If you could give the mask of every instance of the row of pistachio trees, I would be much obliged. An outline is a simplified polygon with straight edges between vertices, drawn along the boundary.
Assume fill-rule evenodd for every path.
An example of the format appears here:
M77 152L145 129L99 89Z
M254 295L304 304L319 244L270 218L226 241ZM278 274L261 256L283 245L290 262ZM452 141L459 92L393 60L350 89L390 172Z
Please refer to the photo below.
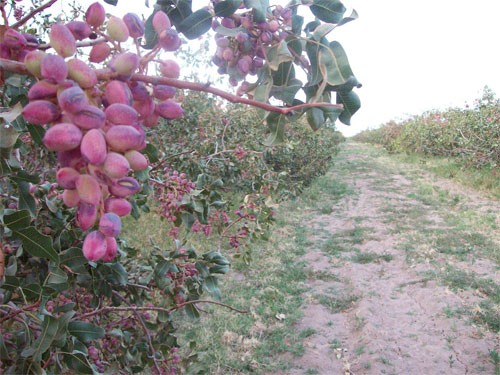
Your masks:
M50 8L57 0L39 3L24 14L17 0L1 1L0 8L4 24L0 27L0 75L3 111L0 115L0 281L0 372L5 374L86 373L106 372L127 374L144 371L156 374L197 373L204 371L190 358L179 358L172 314L179 310L197 318L199 303L213 303L242 312L217 301L221 296L216 277L229 271L229 262L218 249L195 249L179 239L167 250L153 245L149 257L140 257L140 249L129 248L120 238L122 218L148 209L147 196L157 197L160 214L170 223L174 239L182 227L205 235L216 226L233 243L253 230L256 237L272 218L272 208L252 197L244 200L234 219L225 218L220 191L224 182L208 179L201 173L195 181L182 171L168 169L169 161L179 156L159 151L150 140L151 128L190 115L184 111L175 90L184 89L210 93L225 99L257 108L256 116L266 124L266 136L261 143L270 148L283 140L287 123L304 115L312 129L317 130L328 120L349 123L351 115L359 108L359 99L352 89L359 86L339 42L327 40L330 31L356 18L356 12L344 18L345 8L338 0L294 1L284 8L264 1L228 0L208 3L204 8L193 11L191 1L159 0L147 21L130 12L122 18L107 14L98 1L81 14L75 8L73 20L67 23L50 21ZM213 28L218 49L212 61L237 89L237 96L203 83L179 80L180 68L174 53L182 46L182 37L196 39ZM305 70L308 82L301 82L295 75L295 67ZM317 18L304 26L304 13L311 12ZM279 107L269 103L272 98L282 103ZM305 101L295 98L301 90ZM207 292L215 299L204 299ZM44 27L48 32L35 32Z

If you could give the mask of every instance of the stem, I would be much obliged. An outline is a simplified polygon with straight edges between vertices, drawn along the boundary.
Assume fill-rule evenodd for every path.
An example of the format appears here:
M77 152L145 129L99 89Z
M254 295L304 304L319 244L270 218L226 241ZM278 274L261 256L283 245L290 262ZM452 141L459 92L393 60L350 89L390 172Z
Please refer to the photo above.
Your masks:
M42 301L38 301L33 304L27 306L21 309L17 309L0 319L0 323L8 319L10 319L21 313L25 311L28 311L39 306L41 302ZM8 305L3 305L4 307L8 307L12 309L12 307Z
M221 250L222 238L224 237L226 232L234 225L245 218L243 215L242 217L240 217L234 221L225 228L224 229L220 236L219 236L217 248L217 252L219 252L220 254Z
M216 301L204 300L195 300L193 301L188 301L177 305L171 308L151 307L132 307L134 306L126 307L119 307L107 306L89 313L84 314L79 316L78 319L83 319L95 315L107 312L132 311L159 311L163 312L170 313L187 305L201 303L209 303L219 305L227 308L233 311L245 314L249 311L239 310L230 306Z
M4 276L5 266L5 261L4 248L2 243L0 240L0 281L2 281Z
M149 345L151 351L151 355L159 374L160 370L160 367L157 361L156 355L156 351L152 342L151 334L140 315L137 311L134 311L134 314L139 321L147 337ZM126 303L130 306L130 303L116 291L113 291L113 294Z
M8 17L5 11L5 4L1 6L1 11L4 22L4 25L8 28L9 26Z
M130 80L154 84L166 84L181 89L185 89L210 93L223 98L233 103L238 103L250 105L266 110L286 115L297 109L316 107L330 107L343 108L343 105L328 103L308 103L291 107L277 107L270 104L260 102L250 99L239 97L238 96L210 86L210 83L204 84L179 80L165 77L153 77L140 74L133 74ZM98 73L98 77L102 79L107 76L100 73Z
M299 109L317 107L333 107L342 109L343 105L339 104L325 103L307 103L291 107L279 107L238 96L210 86L210 83L203 84L164 77L156 77L139 74L132 74L131 81L138 81L155 85L160 84L166 84L181 89L185 89L210 93L223 98L233 103L237 103L246 104L269 111L285 115ZM17 73L30 75L23 63L4 59L0 59L0 69ZM99 80L108 80L112 78L114 73L107 69L95 71Z
M155 165L151 170L152 171L159 169L161 166L165 164L165 162L172 158L173 158L181 155L194 153L198 150L191 150L189 151L183 152L175 154L169 156L164 158Z
M20 27L21 26L33 17L33 16L54 4L57 0L49 0L48 2L35 9L34 9L30 12L24 17L20 20L11 26L11 28L15 29Z
M104 38L97 38L97 39L86 41L76 42L76 46L79 48L80 47L89 47L101 42L106 42L106 39ZM50 48L53 48L48 44L42 44L37 48L40 50L46 50Z

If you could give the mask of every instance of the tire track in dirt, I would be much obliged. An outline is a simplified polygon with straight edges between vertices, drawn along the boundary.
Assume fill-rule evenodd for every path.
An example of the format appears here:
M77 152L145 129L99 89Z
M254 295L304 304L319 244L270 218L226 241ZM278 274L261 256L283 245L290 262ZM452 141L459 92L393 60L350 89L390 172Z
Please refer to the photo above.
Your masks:
M474 306L482 297L470 290L452 290L433 275L452 264L467 272L478 272L498 282L498 265L492 260L479 254L470 255L481 260L477 263L457 258L453 255L439 253L431 247L425 253L421 243L409 243L418 250L410 256L404 245L415 231L426 231L432 235L436 229L442 233L458 229L450 225L445 205L426 205L419 200L414 178L400 171L413 168L416 176L427 176L417 168L387 163L387 157L379 157L370 147L348 142L331 174L331 178L339 179L348 184L354 193L335 202L331 214L317 216L310 225L309 231L316 244L303 258L311 269L331 276L308 280L309 291L305 296L304 317L298 326L298 330L308 329L315 333L304 339L305 354L294 361L294 368L286 373L290 375L309 374L496 374L488 351L498 347L499 336L463 316L446 316L445 311L456 311ZM492 202L476 193L467 197L467 205L480 209L486 204L498 208L498 202ZM448 181L439 180L440 189L451 190L454 194L463 190Z

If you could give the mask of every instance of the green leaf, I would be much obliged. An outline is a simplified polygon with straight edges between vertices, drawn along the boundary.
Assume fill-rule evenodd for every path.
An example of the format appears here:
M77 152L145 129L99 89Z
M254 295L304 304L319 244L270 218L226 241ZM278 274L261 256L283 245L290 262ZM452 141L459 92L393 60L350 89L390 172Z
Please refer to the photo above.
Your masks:
M324 113L320 108L314 107L309 109L306 113L307 117L307 120L311 128L315 131L319 129L324 124L325 120Z
M206 277L210 276L209 268L207 266L204 262L198 261L195 264L195 266L199 273L199 276L206 278Z
M74 351L73 353L65 353L63 356L65 362L68 368L75 370L79 374L94 374L94 371L88 361L86 357L83 353Z
M271 94L278 99L283 100L287 105L292 105L293 102L297 93L301 88L303 84L300 80L296 79L291 79L287 85L279 86L273 86Z
M43 138L45 134L45 129L41 126L28 123L26 125L29 132L34 142L38 145L42 145L43 143Z
M42 323L41 330L42 330L38 338L33 344L32 348L33 352L33 361L39 362L43 353L48 350L55 337L57 332L58 324L57 318L50 315L45 315Z
M170 7L168 6L161 9L166 12L173 24L178 28L181 23L188 17L192 14L192 0L171 0L175 7Z
M181 218L184 225L188 230L190 230L195 221L195 217L191 214L186 212L184 212L181 214Z
M31 216L29 210L22 210L20 211L16 211L10 214L4 215L3 220L4 224L11 230L13 231L25 228L29 226L31 222Z
M8 351L4 341L3 335L0 335L0 360L4 361L10 359Z
M155 10L148 18L145 23L145 30L144 34L145 44L142 45L143 48L148 49L153 49L154 47L158 42L158 36L155 30L154 29L152 21L155 13L157 12Z
M224 274L230 271L230 269L229 265L218 265L220 264L210 267L210 272L213 273L220 274Z
M36 283L33 283L26 286L22 287L23 293L29 298L38 298L40 295L41 291L41 287L40 285Z
M317 41L321 41L322 37L323 38L334 29L335 29L336 25L328 24L321 24L314 30L313 35L313 39Z
M340 1L336 0L314 0L312 5L310 7L311 12L319 19L322 21L335 24L341 21L346 10L344 6Z
M19 199L18 204L19 209L24 210L29 210L32 217L36 217L36 203L33 197L30 192L30 184L25 181L18 180L17 182ZM18 178L11 177L11 180L15 180ZM22 172L24 171L19 171Z
M104 2L111 5L116 6L118 2L118 0L104 0Z
M292 36L290 36L285 39L287 43L289 50L293 51L297 56L301 56L302 54L303 49L306 43ZM294 59L298 60L298 57Z
M70 268L74 272L78 273L82 273L86 271L85 265L88 264L88 260L84 256L82 251L80 248L72 247L67 250L61 254L60 258L61 264L63 264Z
M212 296L218 300L221 300L222 297L221 292L218 285L218 279L214 276L209 276L204 279L204 287Z
M281 40L280 43L270 48L267 54L268 63L269 67L273 70L278 70L279 65L284 62L293 61L294 58L291 53L285 40Z
M304 30L308 33L312 32L313 31L322 23L317 20L315 20L310 22L305 26Z
M321 72L319 68L319 53L321 49L326 47L326 45L322 46L319 42L314 43L311 41L306 42L306 52L308 56L311 70L309 76L309 80L307 84L309 86L313 86L317 84L321 81L323 77Z
M0 118L1 118L8 123L14 122L21 114L23 109L21 102L18 102L10 111L2 112L0 112ZM1 145L1 140L0 143Z
M343 18L342 21L339 22L337 26L340 26L357 19L359 17L357 11L353 9L353 10L350 16Z
M273 85L278 86L287 85L290 79L296 78L295 77L295 70L294 66L292 62L285 62L280 64L277 70L272 72L273 84Z
M20 282L18 278L14 276L5 276L5 280L3 284L1 284L1 288L2 288L9 291L13 291L20 286Z
M150 143L148 143L146 147L142 150L142 153L148 156L150 162L153 163L157 163L159 160L159 153L156 147Z
M197 38L207 32L211 28L212 20L212 15L206 9L200 9L190 15L179 25L178 30L184 34L186 38L191 40Z
M69 284L67 283L68 275L61 269L57 267L51 267L48 277L47 282L45 286L56 291L60 292L69 288Z
M189 318L190 317L191 319L198 320L200 317L200 315L198 310L194 304L189 304L185 306L185 310Z
M238 8L241 3L241 0L226 0L222 1L219 1L221 2L215 4L214 9L216 17L217 16L226 17L230 17Z
M40 177L37 175L32 175L22 170L20 170L16 175L11 177L11 180L15 181L16 183L21 182L29 182L34 184L38 184L40 181Z
M341 85L346 83L354 75L351 69L345 52L340 43L335 41L330 43L330 48L328 49L324 48L319 51L320 69L324 76L325 76L329 85Z
M284 138L284 133L286 122L286 116L284 115L273 112L274 113L270 113L266 120L269 131L269 134L264 143L267 146L272 146L277 145L283 142Z
M252 8L253 20L258 23L262 23L266 22L266 16L269 6L269 0L244 0L244 4L246 8Z
M113 263L109 265L108 266L112 272L112 273L114 277L110 280L116 283L123 285L126 285L128 280L128 273L121 263Z
M168 271L174 272L178 272L178 270L174 264L168 261L161 261L156 267L154 273L154 279L156 284L162 291L166 291L172 284L172 280L166 275Z
M352 91L348 92L343 92L341 91L337 93L337 103L344 105L344 111L340 114L339 119L341 122L349 126L351 118L355 112L359 109L361 105L360 100L358 95Z
M76 305L76 303L72 302L66 304L65 305L59 306L54 309L54 313L66 313L72 311Z
M16 142L19 135L18 131L9 123L5 123L7 124L0 124L0 148L11 148Z
M93 341L91 340L96 340L103 337L105 333L104 329L87 322L81 321L73 321L68 323L68 331L71 335L76 337L80 340L84 342Z
M53 243L51 238L40 233L33 227L29 227L21 230L13 231L14 235L22 241L23 247L28 253L35 257L45 258L59 264L60 259L58 254L53 247Z
M302 28L304 21L304 17L297 15L293 15L292 18L292 32L299 35L301 34Z
M11 168L7 163L7 161L0 157L0 177L3 177L11 174L12 172Z

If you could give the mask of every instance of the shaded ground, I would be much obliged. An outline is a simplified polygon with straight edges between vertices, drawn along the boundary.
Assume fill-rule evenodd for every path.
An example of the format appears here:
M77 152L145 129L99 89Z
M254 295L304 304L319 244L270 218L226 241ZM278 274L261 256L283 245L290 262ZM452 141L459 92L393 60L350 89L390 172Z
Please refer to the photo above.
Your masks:
M293 367L278 374L499 374L498 351L500 324L500 260L498 220L499 203L448 181L437 179L414 166L395 161L385 153L363 145L348 142L329 177L349 191L340 199L335 199L335 192L324 191L311 207L306 208L308 245L302 259L306 269L312 270L306 282L308 289L304 294L303 317L295 327L303 336L303 355L292 359Z

